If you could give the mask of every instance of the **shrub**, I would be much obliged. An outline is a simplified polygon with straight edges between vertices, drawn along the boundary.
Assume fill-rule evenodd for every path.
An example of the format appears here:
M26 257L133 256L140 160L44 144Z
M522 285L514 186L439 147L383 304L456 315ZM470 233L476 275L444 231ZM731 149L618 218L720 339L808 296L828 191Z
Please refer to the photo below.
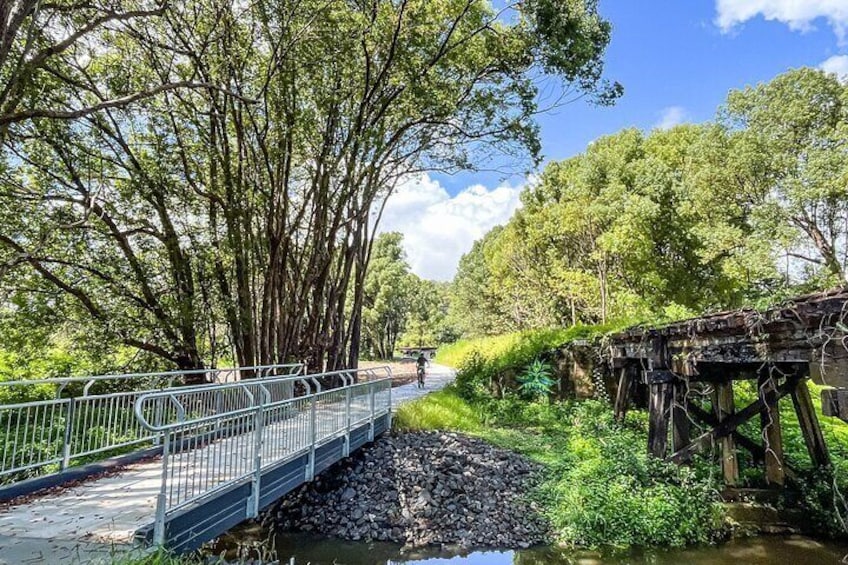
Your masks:
M545 363L537 359L530 364L522 375L517 378L520 384L519 391L526 397L532 399L536 399L540 397L548 397L555 382L551 377L551 368L549 364Z

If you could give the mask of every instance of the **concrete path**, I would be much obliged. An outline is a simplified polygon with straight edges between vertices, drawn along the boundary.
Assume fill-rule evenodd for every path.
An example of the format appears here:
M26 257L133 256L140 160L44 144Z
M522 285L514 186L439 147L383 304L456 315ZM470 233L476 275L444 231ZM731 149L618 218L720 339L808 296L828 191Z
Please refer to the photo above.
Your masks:
M442 365L432 364L427 370L424 389L419 388L416 382L396 387L392 389L392 408L395 409L401 404L421 397L432 392L440 390L452 382L455 378L456 373L454 369Z
M132 550L132 537L137 529L152 523L156 498L161 482L161 459L157 458L130 465L117 474L75 485L59 493L47 495L22 504L0 510L0 565L48 563L52 564L111 563L115 555L123 555ZM392 389L392 408L443 388L455 379L455 371L447 367L432 364L428 370L424 388L419 388L415 382ZM194 459L201 462L214 459L214 454L204 458L202 448ZM222 441L233 442L240 440L238 436Z

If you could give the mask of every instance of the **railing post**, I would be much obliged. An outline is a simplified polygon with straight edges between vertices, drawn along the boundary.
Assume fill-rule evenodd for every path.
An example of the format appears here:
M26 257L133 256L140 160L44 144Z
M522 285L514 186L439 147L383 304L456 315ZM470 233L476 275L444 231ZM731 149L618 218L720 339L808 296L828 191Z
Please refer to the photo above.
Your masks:
M350 455L350 440L351 418L351 388L348 386L345 391L345 432L343 448L343 456L346 457Z
M63 456L61 466L61 470L64 470L68 468L70 464L71 450L71 445L73 438L73 430L75 414L75 398L71 397L69 400L63 439Z
M388 382L388 388L387 417L387 430L390 430L392 426L392 377L390 371L390 379Z
M316 417L316 399L317 395L313 394L311 399L310 418L310 449L306 471L306 480L310 481L314 478L315 472L316 440L317 440Z
M259 513L260 494L261 482L262 454L262 438L264 423L264 403L261 401L255 412L254 421L254 470L252 482L252 495L248 501L247 518L257 517Z
M162 466L162 471L160 491L157 495L157 501L155 515L153 542L154 546L162 546L165 542L165 522L167 506L167 488L168 460L170 452L171 437L169 432L165 432L162 437L163 441Z
M369 386L369 406L370 410L369 423L368 442L373 442L375 438L374 435L375 407L375 387L373 382L370 382L368 386Z

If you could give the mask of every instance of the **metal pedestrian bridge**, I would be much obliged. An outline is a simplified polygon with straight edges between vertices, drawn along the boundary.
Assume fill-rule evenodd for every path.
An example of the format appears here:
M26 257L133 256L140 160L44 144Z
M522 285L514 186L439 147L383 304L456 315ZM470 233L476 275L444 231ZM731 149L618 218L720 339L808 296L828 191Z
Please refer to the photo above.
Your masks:
M176 386L186 377L199 377L182 372L0 382L0 565L6 555L21 554L27 544L40 545L42 554L63 550L76 543L159 544L178 552L194 549L248 518L255 517L264 508L390 428L392 400L391 371L387 367L303 375L301 365L275 365L201 372L208 384Z

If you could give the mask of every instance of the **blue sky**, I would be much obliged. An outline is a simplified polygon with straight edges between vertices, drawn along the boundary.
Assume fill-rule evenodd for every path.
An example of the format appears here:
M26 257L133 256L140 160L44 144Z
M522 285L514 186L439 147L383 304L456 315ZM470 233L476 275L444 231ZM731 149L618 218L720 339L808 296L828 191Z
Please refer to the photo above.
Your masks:
M597 107L580 101L539 117L545 160L559 160L582 152L592 140L630 126L646 129L683 122L700 122L712 119L730 90L766 81L788 69L803 66L818 67L826 63L828 69L848 73L848 0L600 0L600 12L613 23L612 39L606 55L606 77L624 84L624 96L612 107ZM505 177L502 173L466 173L451 175L433 175L405 186L395 204L390 199L385 229L403 229L410 224L404 216L425 210L430 234L406 233L406 247L413 270L422 276L446 280L451 278L460 255L470 249L471 243L494 225L505 222L517 206L517 194L526 179L521 173ZM433 237L445 240L433 249Z

